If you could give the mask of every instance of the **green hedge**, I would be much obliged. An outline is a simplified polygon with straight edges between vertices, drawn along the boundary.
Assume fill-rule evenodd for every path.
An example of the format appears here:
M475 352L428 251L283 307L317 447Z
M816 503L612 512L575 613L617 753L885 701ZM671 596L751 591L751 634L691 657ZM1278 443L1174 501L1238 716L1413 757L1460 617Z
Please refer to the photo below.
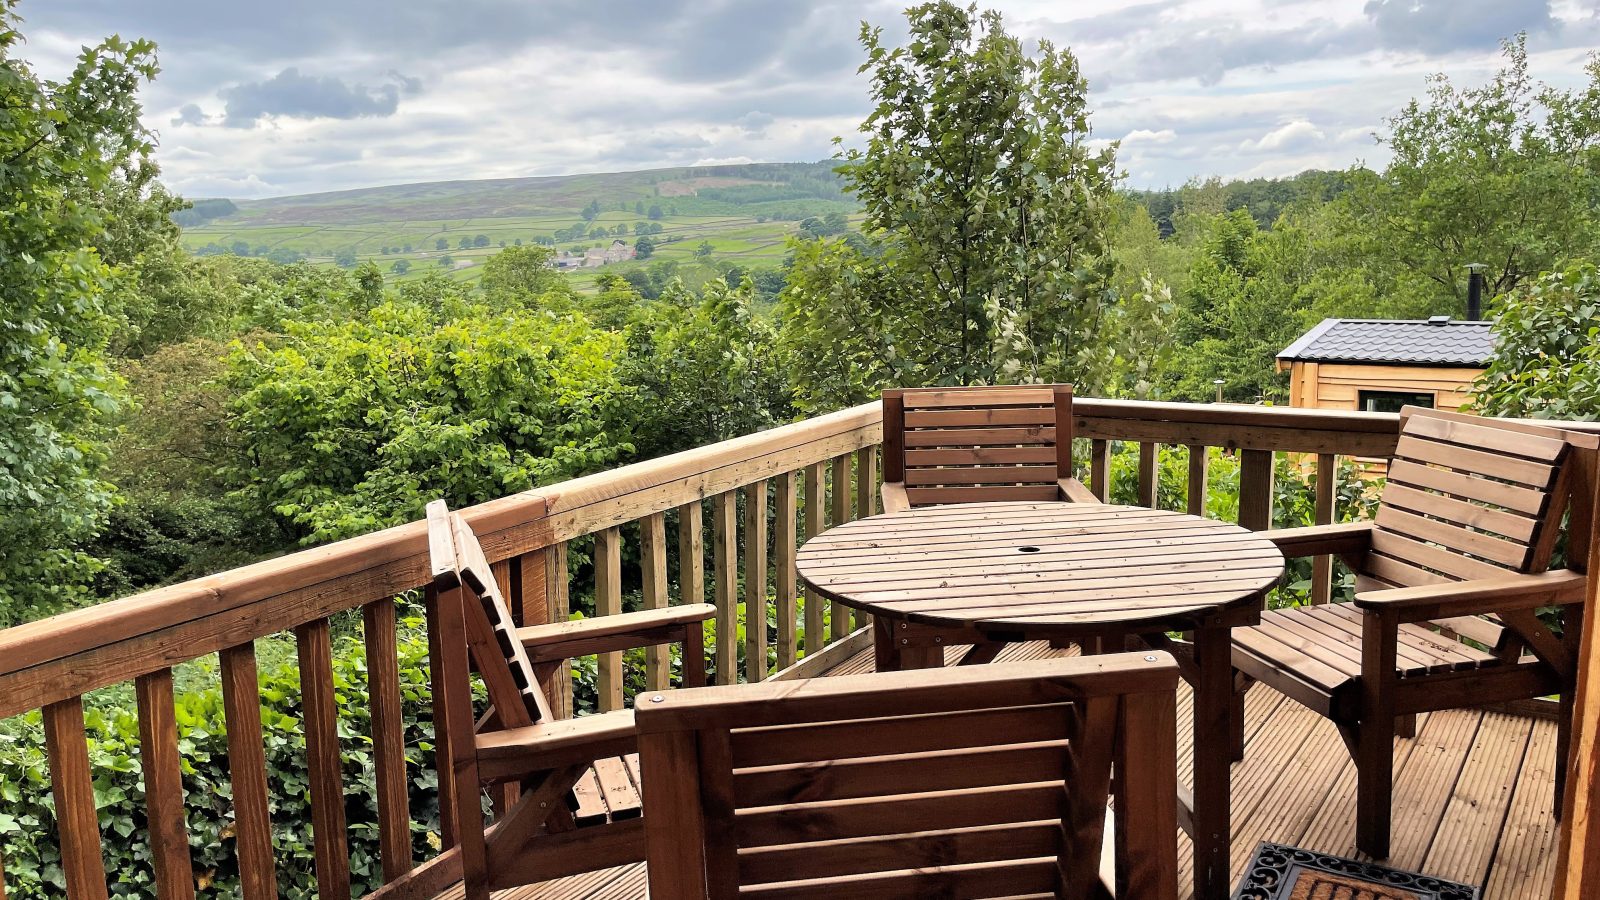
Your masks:
M238 872L224 719L214 662L191 664L180 669L176 711L192 857L200 897L238 897ZM259 641L263 724L280 897L316 898L309 792L298 673L288 641ZM113 897L154 897L135 709L130 689L120 688L90 696L86 713L95 795ZM14 900L64 897L54 809L39 712L0 722L0 844L3 848L6 894ZM353 886L359 895L381 884L365 658L360 638L345 635L338 640L334 670ZM425 639L418 619L405 619L398 639L415 859L429 859L438 848L438 814Z

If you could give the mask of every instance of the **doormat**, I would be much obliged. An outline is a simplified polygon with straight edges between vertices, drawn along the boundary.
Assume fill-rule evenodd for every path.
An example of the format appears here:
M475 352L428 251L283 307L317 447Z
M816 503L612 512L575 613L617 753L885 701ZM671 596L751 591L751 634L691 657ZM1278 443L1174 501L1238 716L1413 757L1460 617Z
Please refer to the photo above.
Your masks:
M1233 900L1479 900L1480 893L1477 887L1378 865L1266 842L1261 842Z

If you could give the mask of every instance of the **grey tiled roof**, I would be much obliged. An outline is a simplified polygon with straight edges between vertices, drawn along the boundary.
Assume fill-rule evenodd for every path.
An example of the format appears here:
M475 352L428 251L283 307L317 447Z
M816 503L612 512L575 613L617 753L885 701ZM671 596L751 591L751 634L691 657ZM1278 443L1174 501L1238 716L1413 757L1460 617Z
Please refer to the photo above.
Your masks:
M1485 365L1493 349L1492 323L1484 321L1428 320L1364 320L1326 319L1277 355L1280 361L1394 363L1398 364L1475 367Z

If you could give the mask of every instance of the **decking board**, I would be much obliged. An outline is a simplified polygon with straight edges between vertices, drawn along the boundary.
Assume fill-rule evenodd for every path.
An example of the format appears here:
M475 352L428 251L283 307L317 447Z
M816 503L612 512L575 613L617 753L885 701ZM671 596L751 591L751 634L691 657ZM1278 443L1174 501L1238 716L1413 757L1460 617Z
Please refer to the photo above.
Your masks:
M1552 817L1555 726L1550 722L1493 712L1458 710L1421 716L1417 738L1396 740L1395 842L1390 864L1485 885L1484 900L1543 900L1552 890L1558 825ZM1235 835L1232 858L1235 884L1258 841L1270 840L1343 856L1358 856L1354 844L1355 770L1333 725L1260 684L1246 695L1246 760L1234 768L1232 804ZM644 900L646 878L643 863L497 893L497 900ZM1181 779L1189 778L1192 697L1180 686L1178 739ZM1033 643L1007 647L1001 660L1035 659L1069 653ZM1190 896L1192 848L1179 832L1180 897ZM838 664L829 675L872 671L872 654L869 648ZM955 664L961 648L948 648L945 662ZM442 894L439 900L460 900L460 888Z

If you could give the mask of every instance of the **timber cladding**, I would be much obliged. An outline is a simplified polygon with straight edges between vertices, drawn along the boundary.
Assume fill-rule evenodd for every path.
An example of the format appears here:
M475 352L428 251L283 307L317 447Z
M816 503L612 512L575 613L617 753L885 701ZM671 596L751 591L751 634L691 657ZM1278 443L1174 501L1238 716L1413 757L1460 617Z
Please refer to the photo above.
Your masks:
M1436 409L1455 411L1470 402L1473 381L1484 371L1479 367L1451 367L1415 365L1296 362L1292 364L1290 380L1290 405L1296 408L1357 411L1361 409L1361 392L1386 392L1431 395Z

